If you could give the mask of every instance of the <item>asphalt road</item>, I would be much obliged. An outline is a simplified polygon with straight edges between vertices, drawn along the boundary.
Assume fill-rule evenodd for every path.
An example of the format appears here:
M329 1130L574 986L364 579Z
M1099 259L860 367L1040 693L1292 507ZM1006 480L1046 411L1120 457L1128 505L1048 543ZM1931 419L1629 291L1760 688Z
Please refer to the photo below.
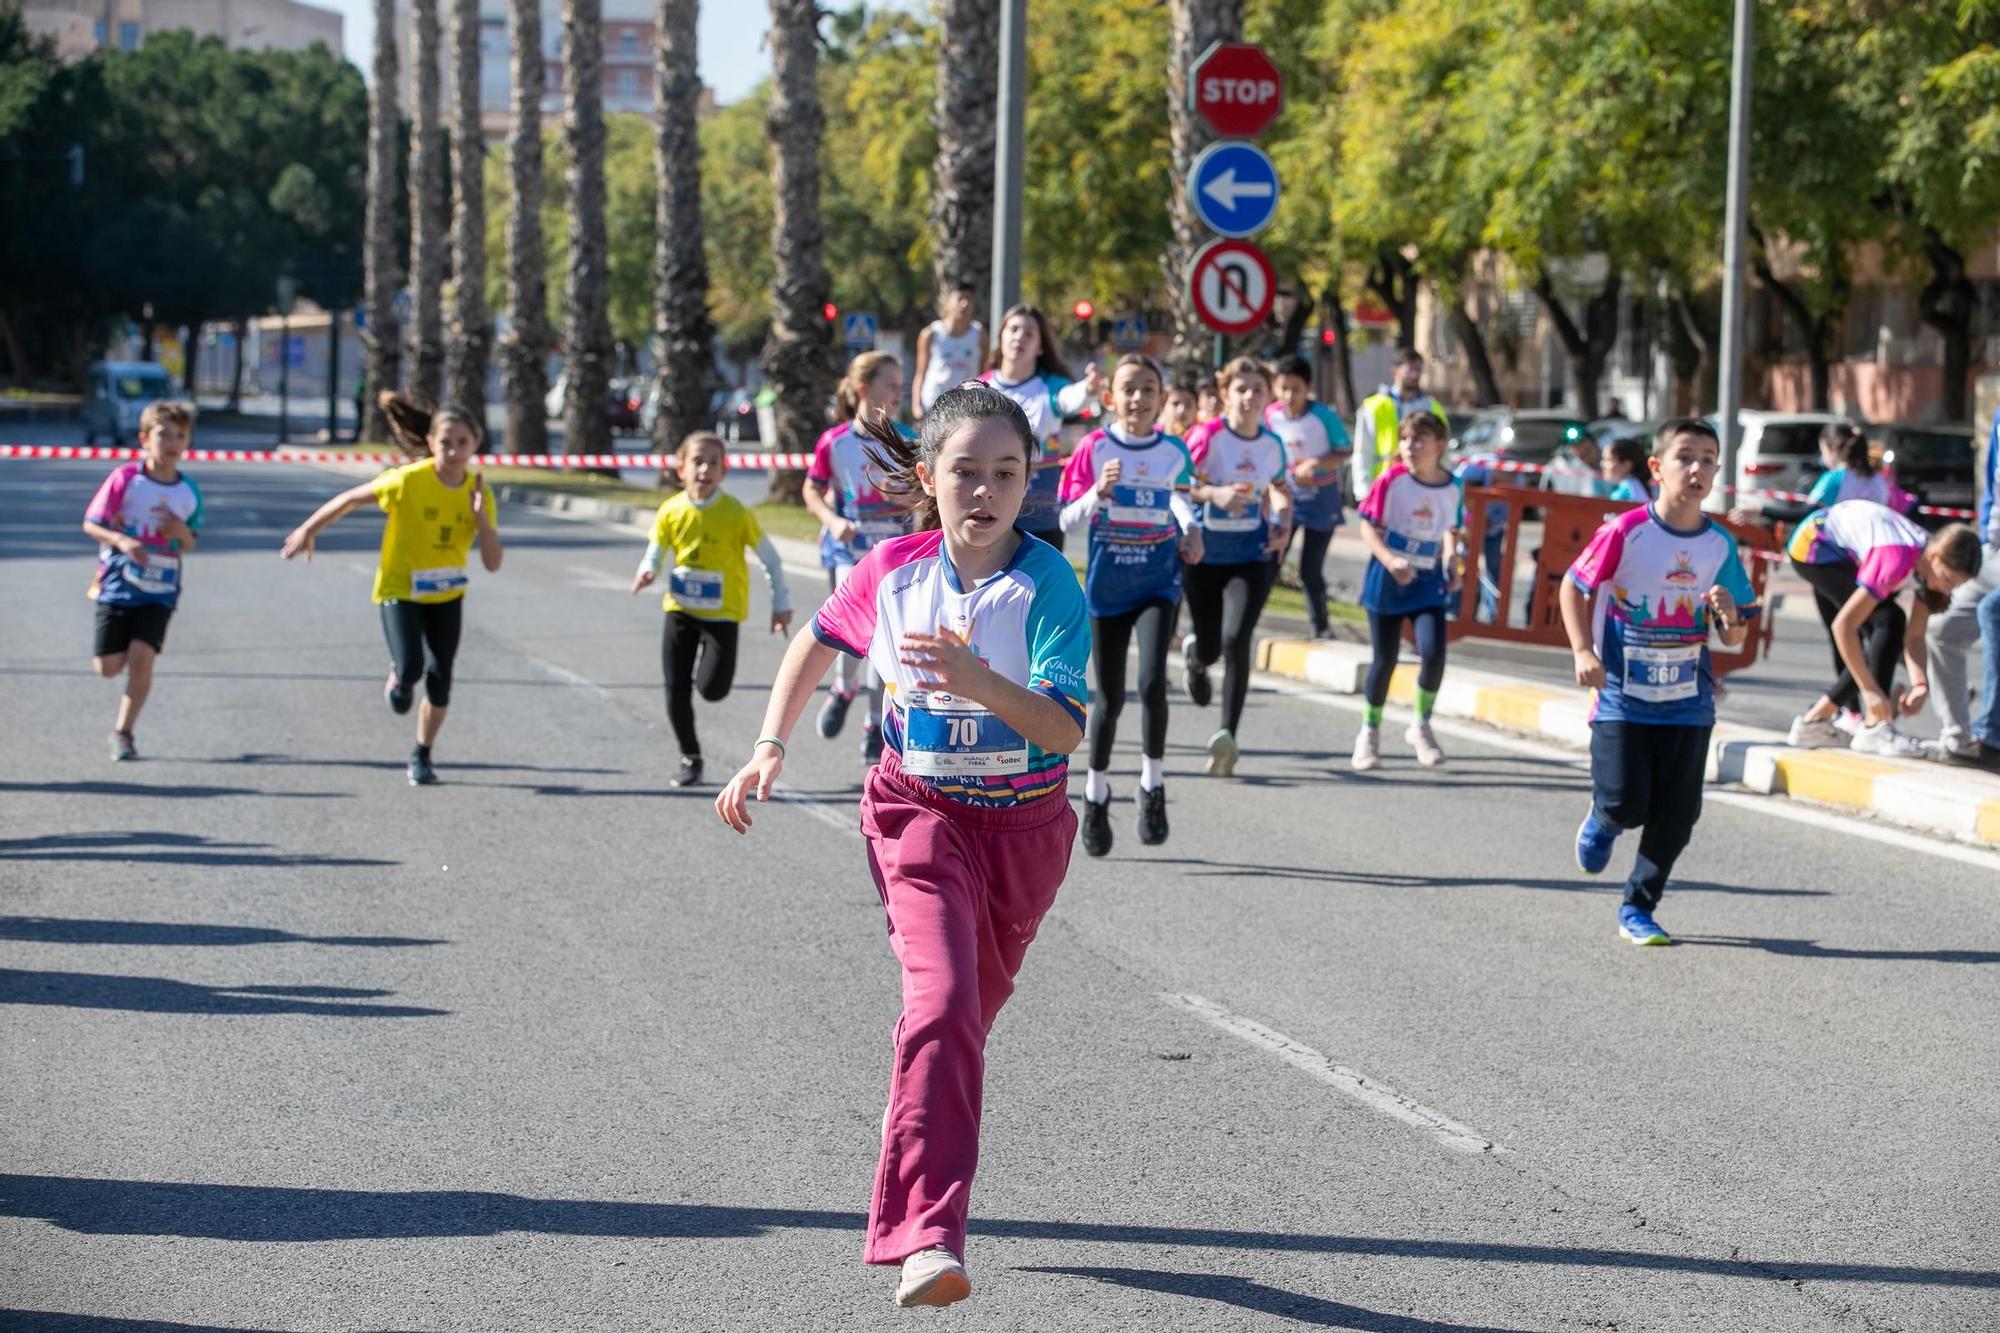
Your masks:
M88 674L90 546L76 528L96 465L0 463L0 1311L4 1329L558 1330L881 1329L933 1318L891 1308L892 1276L858 1263L898 986L855 827L856 739L798 741L781 801L741 840L713 819L708 792L675 792L659 685L657 600L624 593L638 543L590 524L509 510L505 570L475 577L438 789L403 784L409 726L380 703L385 653L367 591L379 520L359 513L328 535L310 567L276 560L280 535L344 479L301 467L203 468L210 517L131 765L112 766L103 747L117 689ZM1246 716L1238 781L1199 775L1210 719L1177 698L1168 762L1173 838L1148 850L1132 834L1133 745L1121 755L1114 854L1076 863L991 1041L984 1155L970 1249L975 1298L941 1318L965 1329L1990 1330L2000 1307L1996 973L2000 965L2000 859L1732 793L1715 795L1661 915L1682 945L1642 952L1616 939L1614 891L1577 876L1568 853L1586 779L1570 756L1453 726L1442 773L1415 770L1392 727L1384 769L1361 778L1344 767L1357 716L1346 701L1260 688ZM748 633L737 692L701 714L712 768L725 771L754 735L780 643Z

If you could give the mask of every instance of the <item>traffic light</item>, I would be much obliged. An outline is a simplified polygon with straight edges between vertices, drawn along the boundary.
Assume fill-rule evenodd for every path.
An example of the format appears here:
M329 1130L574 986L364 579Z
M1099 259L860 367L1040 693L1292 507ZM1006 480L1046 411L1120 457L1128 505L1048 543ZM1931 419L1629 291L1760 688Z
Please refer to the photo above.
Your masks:
M1088 299L1079 299L1073 307L1073 313L1076 320L1080 323L1084 323L1090 320L1095 312L1094 304Z
M1330 348L1337 344L1337 334L1334 328L1324 328L1321 332L1320 339L1322 346Z
M828 301L822 305L822 317L830 324L836 321L839 315L839 308L835 303Z

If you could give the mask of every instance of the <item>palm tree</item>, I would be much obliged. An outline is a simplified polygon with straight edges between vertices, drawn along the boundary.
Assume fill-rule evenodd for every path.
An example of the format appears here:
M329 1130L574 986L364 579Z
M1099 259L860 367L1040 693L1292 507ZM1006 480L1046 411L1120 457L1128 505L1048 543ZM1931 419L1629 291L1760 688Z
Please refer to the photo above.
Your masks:
M542 455L548 451L546 357L550 340L547 317L546 260L542 228L543 168L541 100L545 78L540 0L509 0L512 35L511 102L512 121L508 147L511 194L507 229L509 326L499 343L507 408L506 441L509 452Z
M450 399L468 409L484 428L486 385L493 333L485 298L484 138L481 124L479 0L451 0L449 32L454 83L452 141L452 251L453 297L447 354L447 380Z
M395 321L394 296L399 285L395 236L398 136L396 17L394 0L374 0L375 27L369 129L364 258L363 380L367 390L358 427L360 438L380 441L388 438L387 423L375 399L380 390L394 388L400 381L400 344Z
M433 402L440 400L443 384L442 289L446 256L443 145L439 95L440 31L436 0L414 0L411 7L413 98L412 155L409 188L413 314L411 333L411 389Z
M938 17L939 49L934 117L937 135L937 152L931 201L934 284L940 292L968 283L982 300L989 290L992 256L997 97L999 0L941 0ZM997 322L999 312L989 312L988 326Z
M1209 365L1208 337L1194 312L1188 281L1195 254L1207 238L1182 189L1195 158L1215 137L1191 107L1189 85L1193 64L1213 42L1241 40L1243 0L1171 0L1167 93L1174 187L1170 194L1173 243L1168 256L1168 287L1177 338L1170 358L1178 365Z
M567 87L563 129L569 157L569 264L564 345L567 382L564 410L565 448L568 454L599 454L611 451L607 409L612 342L609 320L608 252L602 99L602 59L601 0L564 0L564 57Z
M670 452L689 433L703 427L714 373L700 190L700 146L697 114L701 86L695 54L699 0L659 0L656 18L657 171L655 309L658 405L653 438L657 452Z
M838 371L823 313L831 285L824 265L820 189L820 152L824 123L817 85L819 9L815 0L770 0L773 72L765 132L773 148L773 245L772 328L762 356L765 374L777 393L777 448L793 452L807 450L824 426ZM797 494L803 472L774 473L770 489L774 497Z

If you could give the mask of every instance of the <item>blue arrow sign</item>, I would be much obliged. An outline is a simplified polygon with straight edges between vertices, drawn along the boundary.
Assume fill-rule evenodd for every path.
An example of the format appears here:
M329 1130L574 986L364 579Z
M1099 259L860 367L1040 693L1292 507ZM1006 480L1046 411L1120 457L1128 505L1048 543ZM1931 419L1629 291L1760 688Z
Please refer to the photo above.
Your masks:
M1269 156L1251 143L1224 140L1212 144L1197 157L1189 173L1187 190L1191 206L1206 227L1220 235L1232 238L1250 237L1266 229L1273 221L1280 191L1277 172Z

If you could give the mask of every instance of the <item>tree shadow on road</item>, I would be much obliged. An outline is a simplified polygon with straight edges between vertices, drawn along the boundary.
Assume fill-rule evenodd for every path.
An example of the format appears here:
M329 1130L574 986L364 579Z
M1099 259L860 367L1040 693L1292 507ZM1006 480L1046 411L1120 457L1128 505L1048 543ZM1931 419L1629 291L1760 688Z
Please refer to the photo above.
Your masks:
M1112 1267L1059 1267L1023 1266L1014 1271L1086 1278L1107 1284L1191 1298L1212 1300L1257 1313L1278 1315L1303 1324L1368 1333L1531 1333L1483 1325L1467 1325L1373 1311L1361 1307L1295 1293L1237 1276Z
M164 782L159 785L104 781L74 781L46 783L0 782L0 793L22 793L40 795L67 795L185 799L243 796L303 799L351 799L352 792L270 790L214 786L193 786Z
M167 1236L266 1243L294 1243L367 1239L465 1238L520 1233L629 1239L750 1239L788 1228L861 1234L867 1219L856 1211L626 1201L541 1199L488 1191L375 1191L163 1182L0 1173L0 1217L37 1219L79 1234ZM1654 1251L1518 1243L1016 1219L974 1220L974 1234L1013 1239L1291 1253L1644 1270L1790 1282L1825 1280L2000 1290L2000 1271L1841 1261L1725 1258Z
M278 867L337 868L398 866L400 861L368 857L333 856L269 851L270 844L223 842L200 835L155 831L53 835L0 841L0 860L35 862L102 862L194 866L272 868Z
M1189 878L1274 878L1386 888L1514 888L1544 891L1610 895L1619 891L1619 885L1578 879L1532 879L1498 876L1427 875L1404 872L1380 872L1325 866L1292 866L1216 861L1193 857L1108 856L1106 862L1128 862L1150 866L1175 865L1206 868L1187 871ZM1707 892L1747 896L1802 897L1831 896L1828 890L1732 885L1701 881L1674 881L1673 892Z
M432 1008L358 1003L393 995L393 991L329 986L212 986L162 978L0 968L0 1004L36 1005L137 1012L199 1015L304 1015L347 1018L391 1018L445 1016L451 1011Z
M1786 957L1883 961L1920 961L1965 964L2000 964L2000 951L1959 949L1907 950L1868 948L1848 948L1823 945L1811 940L1737 936L1702 936L1676 935L1678 943L1701 946L1755 949Z
M88 945L147 945L177 947L204 947L294 943L349 947L392 948L441 945L450 942L443 939L389 936L310 936L279 929L215 924L102 920L32 916L0 916L0 939L33 943Z
M279 1329L260 1327L222 1326L62 1313L49 1311L0 1309L0 1326L12 1333L285 1333Z
M405 766L404 760L348 759L314 758L273 753L250 752L232 757L207 759L184 759L175 762L267 766L338 767L401 771ZM512 772L590 776L623 776L628 770L613 768L553 766L518 763L486 762L454 762L449 765L452 771L473 772ZM660 687L655 683L646 688L656 690ZM380 681L378 676L369 679Z

